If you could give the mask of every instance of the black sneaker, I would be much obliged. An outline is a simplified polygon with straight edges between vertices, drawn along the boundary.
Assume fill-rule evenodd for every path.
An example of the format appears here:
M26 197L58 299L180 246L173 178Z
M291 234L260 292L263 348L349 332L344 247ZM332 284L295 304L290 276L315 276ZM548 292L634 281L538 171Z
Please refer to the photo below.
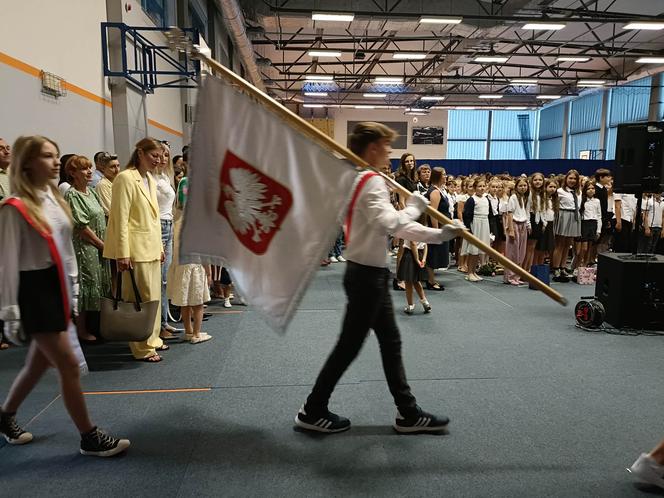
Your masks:
M105 457L110 457L125 451L130 445L129 439L116 439L102 432L99 428L95 428L90 433L82 435L81 439L80 452L83 455Z
M308 430L326 433L333 433L342 432L349 429L351 425L349 419L337 415L328 411L321 415L308 415L303 406L299 411L295 418L295 424L299 427Z
M30 433L25 431L17 424L15 415L10 415L2 413L4 414L0 414L0 432L9 444L16 445L21 445L29 443L33 440L33 435Z
M449 423L449 418L443 416L439 417L429 413L425 412L418 406L412 413L404 416L397 409L397 415L393 426L396 431L402 433L411 433L439 432L446 429Z

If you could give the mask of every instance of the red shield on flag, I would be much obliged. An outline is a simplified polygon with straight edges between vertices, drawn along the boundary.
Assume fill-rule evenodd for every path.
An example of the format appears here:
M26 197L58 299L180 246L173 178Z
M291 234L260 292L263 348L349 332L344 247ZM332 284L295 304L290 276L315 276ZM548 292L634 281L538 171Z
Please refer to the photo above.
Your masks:
M288 188L263 173L231 152L227 150L222 163L220 178L220 194L217 211L227 219L239 241L249 250L258 255L264 254L268 250L270 243L281 226L292 205L292 195Z

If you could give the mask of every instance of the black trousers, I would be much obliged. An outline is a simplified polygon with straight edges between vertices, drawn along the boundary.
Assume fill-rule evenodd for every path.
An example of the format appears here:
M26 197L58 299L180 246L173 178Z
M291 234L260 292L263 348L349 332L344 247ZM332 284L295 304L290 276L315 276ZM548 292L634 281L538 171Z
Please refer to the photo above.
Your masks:
M404 413L416 407L416 401L407 382L401 354L401 338L395 319L391 296L389 290L391 282L389 271L385 268L380 268L362 265L348 261L344 281L344 287L348 300L341 333L337 343L327 359L305 404L305 409L308 414L323 414L327 409L329 399L337 383L358 354L367 336L370 329L374 330L380 346L383 368L390 391L398 408Z
M621 231L614 231L614 244L613 248L615 252L628 253L632 252L633 248L632 241L632 222L627 221L623 219L621 222Z

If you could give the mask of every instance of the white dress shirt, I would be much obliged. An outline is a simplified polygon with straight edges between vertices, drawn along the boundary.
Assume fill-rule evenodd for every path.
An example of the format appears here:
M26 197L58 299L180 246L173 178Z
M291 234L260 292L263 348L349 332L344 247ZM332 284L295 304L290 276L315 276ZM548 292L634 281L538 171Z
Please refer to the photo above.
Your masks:
M352 211L348 215L351 221L350 232L347 236L348 241L345 256L347 260L363 265L381 268L387 268L390 261L388 251L388 235L392 234L405 240L439 244L444 241L441 230L426 227L414 221L420 217L419 209L407 206L404 210L396 211L390 201L388 188L381 176L371 176L361 187ZM368 172L358 176L355 189L363 176L372 173Z
M637 200L634 194L624 194L614 193L614 198L616 202L619 201L621 202L621 219L628 222L632 222L636 213L637 205Z
M576 193L575 191L570 191L560 187L557 191L559 199L559 208L562 210L579 210L581 203L581 195ZM577 202L575 206L574 196L576 196Z
M662 218L663 214L664 202L660 201L655 201L654 197L650 197L642 202L642 210L644 211L646 220L647 220L651 228L662 228Z

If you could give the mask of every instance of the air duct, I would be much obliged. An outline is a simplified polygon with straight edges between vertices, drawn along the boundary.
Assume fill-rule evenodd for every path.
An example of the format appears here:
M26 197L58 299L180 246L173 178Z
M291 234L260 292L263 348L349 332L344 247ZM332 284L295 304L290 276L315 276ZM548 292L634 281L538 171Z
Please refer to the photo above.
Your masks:
M237 0L217 0L221 10L224 22L230 34L241 61L246 71L247 79L255 86L265 92L262 76L258 67L254 56L253 47L246 33L244 17Z

